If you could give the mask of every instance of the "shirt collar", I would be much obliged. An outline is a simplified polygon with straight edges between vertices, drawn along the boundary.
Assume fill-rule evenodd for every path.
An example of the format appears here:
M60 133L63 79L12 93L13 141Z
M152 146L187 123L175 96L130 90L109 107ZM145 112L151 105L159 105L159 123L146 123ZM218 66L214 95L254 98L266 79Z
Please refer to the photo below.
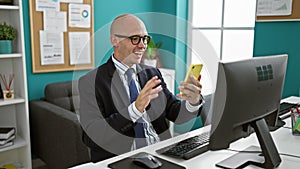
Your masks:
M118 60L114 57L114 54L112 57L112 60L117 70L123 75L125 74L125 73L130 67ZM136 73L136 64L135 64L130 68L133 68Z

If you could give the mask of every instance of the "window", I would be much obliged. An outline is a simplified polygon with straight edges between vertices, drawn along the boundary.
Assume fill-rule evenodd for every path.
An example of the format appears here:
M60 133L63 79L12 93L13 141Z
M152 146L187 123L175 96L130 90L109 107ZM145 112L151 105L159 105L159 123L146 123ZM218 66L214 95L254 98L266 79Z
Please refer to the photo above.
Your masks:
M207 94L213 93L216 84L217 68L217 63L220 59L225 62L239 60L253 57L254 35L256 4L256 0L191 0L189 3L189 21L191 22L188 29L188 41L190 45L187 55L187 64L194 63L204 63L204 68L201 74L201 82L203 86L202 93Z

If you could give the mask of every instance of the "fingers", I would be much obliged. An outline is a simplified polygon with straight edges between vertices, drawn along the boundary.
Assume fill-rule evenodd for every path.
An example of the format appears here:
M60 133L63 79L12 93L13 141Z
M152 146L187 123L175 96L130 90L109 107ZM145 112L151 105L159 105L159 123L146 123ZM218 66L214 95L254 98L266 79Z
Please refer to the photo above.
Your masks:
M179 90L183 93L185 94L196 93L200 94L201 92L202 86L199 80L197 79L193 76L191 76L193 75L189 76L190 81L189 83L185 82L181 82L179 88L180 86ZM199 79L202 77L200 75Z
M160 86L161 80L156 76L155 76L148 81L144 87L140 92L137 99L135 104L137 109L141 112L145 111L144 110L149 104L151 100L158 97L158 93L163 90L162 89L161 84Z
M201 76L200 74L198 79L197 79L192 75L189 76L190 83L191 83L199 87L200 87L201 84L200 83Z
M202 86L199 80L194 78L193 76L190 76L190 81L189 83L183 82L181 82L179 87L177 88L180 90L180 94L177 94L178 97L182 99L186 100L193 104L197 104L199 102L200 98L201 90L202 90Z
M162 89L161 85L160 84L159 86L158 86L150 91L148 97L149 100L151 100L158 97L158 93L163 90Z
M155 76L151 78L146 84L142 90L144 90L148 91L152 89L156 86L160 84L161 82L161 80L157 78L159 77Z
M200 87L196 86L192 84L185 84L181 83L181 86L178 87L181 96L193 97L195 95L200 95L201 93L202 88L201 84Z

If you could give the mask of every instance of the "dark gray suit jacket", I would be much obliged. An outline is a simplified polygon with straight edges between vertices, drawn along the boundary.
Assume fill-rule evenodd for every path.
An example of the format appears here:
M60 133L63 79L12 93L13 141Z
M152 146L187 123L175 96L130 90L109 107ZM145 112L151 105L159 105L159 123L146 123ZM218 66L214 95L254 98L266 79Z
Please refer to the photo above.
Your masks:
M130 102L124 86L118 74L111 58L106 63L83 76L79 80L80 104L80 122L83 129L83 140L85 144L93 150L100 152L97 158L101 160L130 151L134 138L134 125L129 116L128 108ZM162 92L159 93L159 97L151 101L149 106L146 108L148 116L150 117L153 127L160 138L161 141L171 137L169 130L169 120L178 124L186 122L199 115L201 110L195 113L191 113L186 110L185 101L178 100L167 88L166 84L163 79L161 74L158 69L141 64L137 64L138 77L141 88L143 88L147 81L154 76L158 76L161 80Z

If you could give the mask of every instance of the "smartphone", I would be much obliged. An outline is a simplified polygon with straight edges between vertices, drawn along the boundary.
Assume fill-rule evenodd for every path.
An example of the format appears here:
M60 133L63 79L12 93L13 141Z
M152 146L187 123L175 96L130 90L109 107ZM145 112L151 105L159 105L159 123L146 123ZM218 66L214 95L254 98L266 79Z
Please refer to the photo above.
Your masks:
M190 81L189 76L192 75L197 79L199 79L201 70L202 70L203 64L191 64L189 67L189 69L187 73L184 81L188 83L190 83Z

